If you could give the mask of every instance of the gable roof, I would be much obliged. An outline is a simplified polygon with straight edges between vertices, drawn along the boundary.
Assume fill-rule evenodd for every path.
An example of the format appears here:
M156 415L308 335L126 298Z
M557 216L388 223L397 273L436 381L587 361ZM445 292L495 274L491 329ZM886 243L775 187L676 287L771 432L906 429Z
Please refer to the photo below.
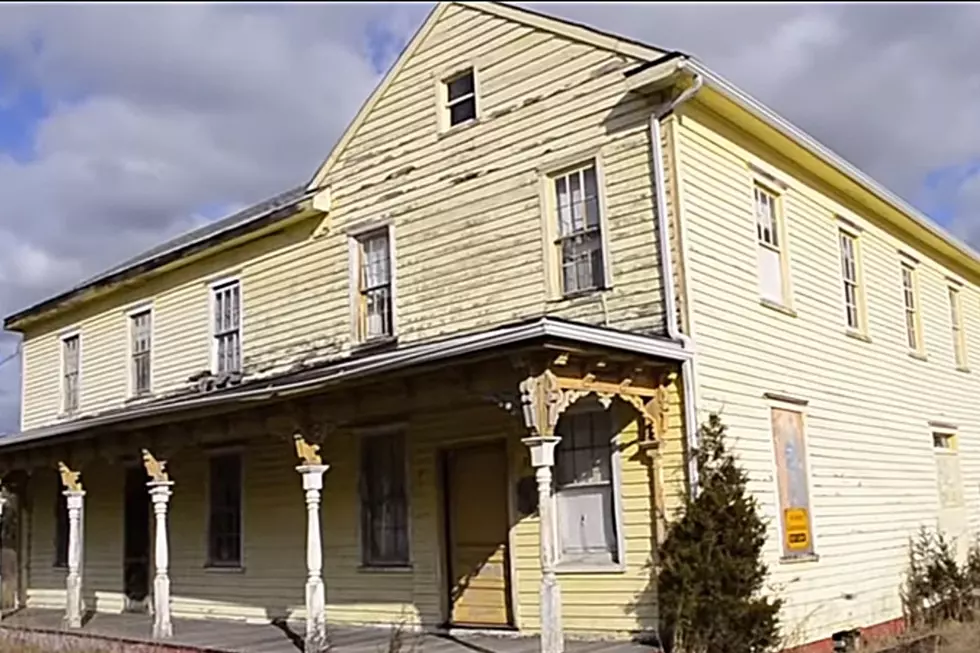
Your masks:
M470 2L451 1L438 3L431 11L366 101L309 182L309 188L322 186L326 177L355 134L405 65L410 60L448 8L454 5L496 16L500 18L599 48L626 55L642 61L649 61L663 56L666 51L636 40L597 29L591 26L574 22L501 2Z

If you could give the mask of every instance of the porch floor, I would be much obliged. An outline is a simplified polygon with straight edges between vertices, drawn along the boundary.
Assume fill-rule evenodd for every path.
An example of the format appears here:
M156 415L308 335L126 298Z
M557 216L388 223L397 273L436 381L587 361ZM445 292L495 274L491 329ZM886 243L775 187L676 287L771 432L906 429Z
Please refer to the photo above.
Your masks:
M61 632L79 637L137 643L159 643L185 650L230 653L295 653L303 649L304 623L250 624L225 620L173 619L174 637L166 642L154 642L150 635L152 621L149 615L96 613L78 630L65 631L62 622L64 611L32 609L20 610L4 617L0 625L0 630L51 632ZM535 636L496 635L454 631L446 634L405 634L403 649L410 651L417 649L433 653L538 653L541 641ZM329 625L331 651L339 653L386 653L390 630L382 627L362 627ZM626 641L586 641L569 639L566 644L566 653L652 653L657 648Z

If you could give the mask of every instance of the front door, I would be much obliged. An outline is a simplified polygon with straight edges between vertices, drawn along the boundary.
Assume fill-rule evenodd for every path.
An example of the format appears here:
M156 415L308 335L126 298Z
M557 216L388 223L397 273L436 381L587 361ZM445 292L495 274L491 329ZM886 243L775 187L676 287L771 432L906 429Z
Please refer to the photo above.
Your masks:
M123 564L125 604L126 610L142 612L147 610L148 604L150 569L150 513L146 474L142 466L128 467L126 471L124 494L124 559Z
M499 442L449 450L446 455L447 533L448 537L451 622L456 625L485 626L511 626L511 614L508 560L507 461L505 442Z
M8 492L0 523L0 612L6 613L19 607L20 589L20 497L18 493Z

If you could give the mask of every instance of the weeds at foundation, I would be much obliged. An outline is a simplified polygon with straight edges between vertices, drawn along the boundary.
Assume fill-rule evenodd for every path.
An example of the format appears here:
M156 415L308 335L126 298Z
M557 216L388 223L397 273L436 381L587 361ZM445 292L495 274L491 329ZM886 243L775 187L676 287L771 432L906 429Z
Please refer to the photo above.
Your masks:
M404 620L399 622L391 626L385 648L379 648L379 653L418 653L422 650L421 637L418 633L406 631Z
M90 639L59 634L12 630L0 630L0 653L180 653L172 647L161 647L150 644L138 644Z

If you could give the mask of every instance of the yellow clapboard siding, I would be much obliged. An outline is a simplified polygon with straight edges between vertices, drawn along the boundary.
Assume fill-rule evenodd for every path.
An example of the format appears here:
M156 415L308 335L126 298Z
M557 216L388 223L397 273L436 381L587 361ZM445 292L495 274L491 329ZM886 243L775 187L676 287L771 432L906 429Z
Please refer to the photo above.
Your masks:
M941 420L959 426L964 484L975 483L980 475L980 421L970 406L980 386L977 374L955 371L946 286L948 271L871 214L843 200L773 152L757 144L695 103L670 123L681 215L686 225L688 302L698 348L699 409L721 411L740 457L752 476L751 485L772 525L766 551L773 582L787 601L785 621L802 642L827 637L836 630L886 621L901 616L898 588L907 562L907 537L921 525L936 525L937 490L929 420ZM814 539L819 561L793 565L781 564L769 413L764 391L804 398ZM783 202L795 318L759 305L751 171L747 163L777 170L788 185ZM836 214L859 223L870 343L845 335ZM921 311L928 362L908 356L898 253L899 247L918 257ZM969 356L980 356L980 291L970 283L962 289ZM967 498L974 530L977 526L977 498Z

